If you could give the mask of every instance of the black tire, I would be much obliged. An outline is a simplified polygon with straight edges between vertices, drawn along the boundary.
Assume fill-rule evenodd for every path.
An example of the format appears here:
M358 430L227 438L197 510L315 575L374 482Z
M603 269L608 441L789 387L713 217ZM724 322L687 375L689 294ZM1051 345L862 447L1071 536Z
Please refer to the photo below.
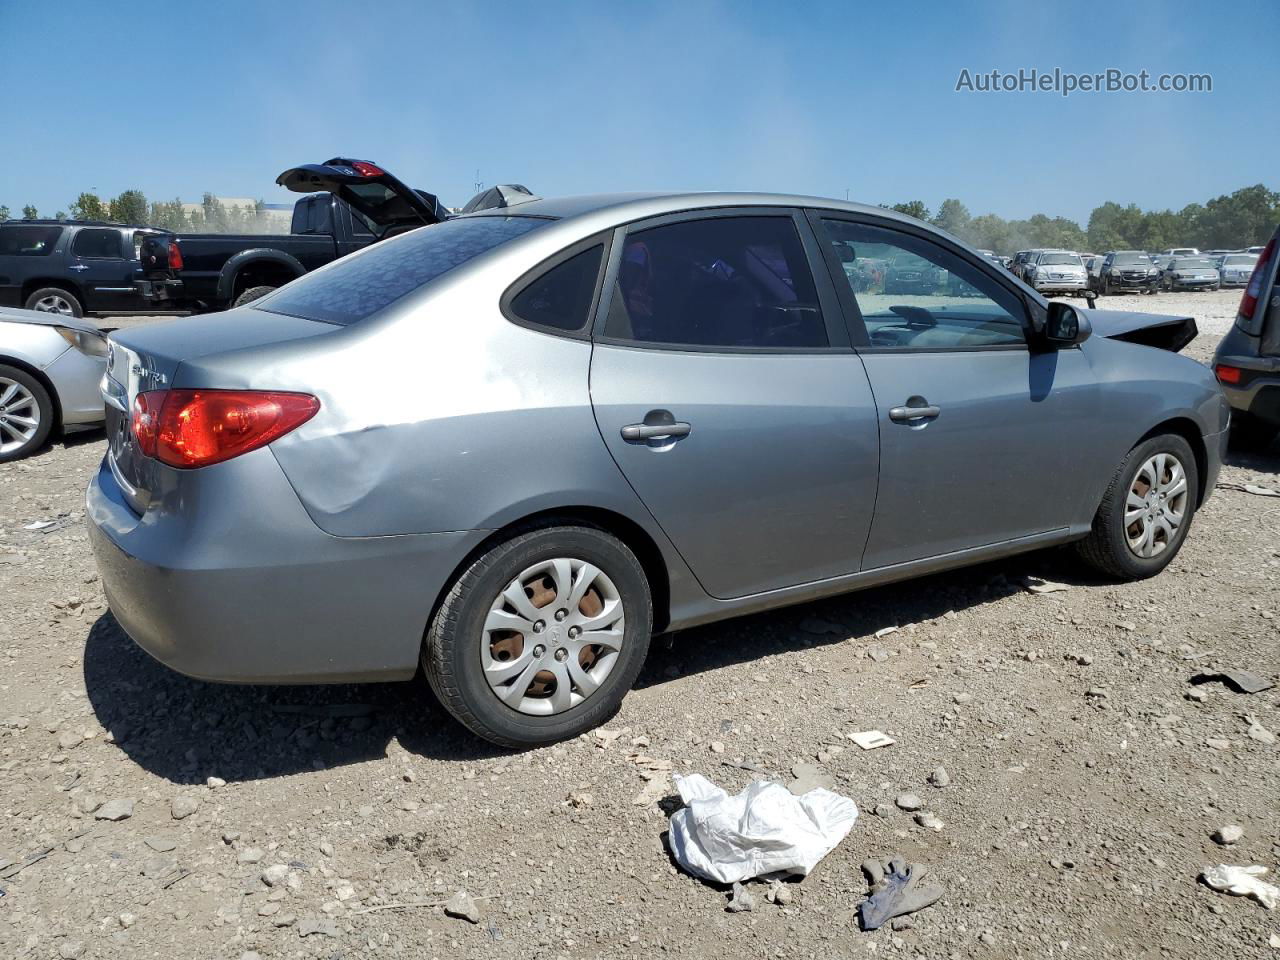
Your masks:
M234 301L232 307L239 307L252 302L275 291L278 287L267 285L261 285L248 288L241 293Z
M1257 418L1249 414L1233 411L1229 438L1231 446L1241 451L1261 452L1271 445L1280 431L1280 427Z
M0 463L12 461L28 457L42 448L47 441L53 428L57 414L56 408L48 392L40 382L25 371L5 364L0 364L0 377L21 385L30 394L39 410L39 423L34 434L24 443L8 451L0 451ZM13 442L15 438L4 429L0 429L0 447L7 442ZM0 396L4 396L5 390L0 384ZM5 416L6 411L0 411L0 417Z
M652 626L651 592L642 567L630 549L603 529L579 525L549 525L523 531L489 549L471 564L452 585L429 626L422 652L422 663L431 688L448 711L477 736L504 747L524 749L572 738L607 721L616 711L638 675L647 654ZM480 645L491 604L509 583L532 565L559 557L586 561L600 568L616 586L626 624L618 660L596 691L563 713L538 716L521 713L500 700L484 676Z
M84 316L83 307L77 295L69 290L59 287L48 287L37 289L27 299L24 305L26 309L48 312L60 312L37 306L43 301L59 300L67 305L70 309L72 316L79 318Z
M1126 581L1145 579L1161 572L1178 553L1193 522L1199 488L1198 468L1193 452L1185 439L1177 434L1162 434L1145 440L1130 451L1115 473L1096 513L1090 534L1076 544L1077 553L1085 563L1107 576ZM1130 548L1124 522L1127 496L1141 467L1157 453L1172 453L1183 466L1187 481L1187 491L1183 521L1172 538L1161 552L1150 558L1140 557Z
M1111 296L1113 293L1110 280L1105 277L1102 282L1102 288L1101 293L1105 296Z

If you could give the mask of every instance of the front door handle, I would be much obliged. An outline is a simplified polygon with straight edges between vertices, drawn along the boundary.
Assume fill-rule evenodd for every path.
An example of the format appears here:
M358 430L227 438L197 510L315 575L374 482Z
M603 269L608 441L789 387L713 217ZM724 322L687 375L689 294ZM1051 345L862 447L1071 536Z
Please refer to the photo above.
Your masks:
M941 412L940 407L929 404L920 397L913 397L908 400L907 405L894 407L889 410L888 415L891 420L898 423L915 423L922 420L930 420L938 417Z
M691 431L691 425L686 422L672 422L668 423L651 424L643 423L626 425L621 428L621 435L624 440L630 442L641 442L651 440L677 439L687 436Z
M73 270L81 271L89 269L88 265L78 264L74 264L68 267Z

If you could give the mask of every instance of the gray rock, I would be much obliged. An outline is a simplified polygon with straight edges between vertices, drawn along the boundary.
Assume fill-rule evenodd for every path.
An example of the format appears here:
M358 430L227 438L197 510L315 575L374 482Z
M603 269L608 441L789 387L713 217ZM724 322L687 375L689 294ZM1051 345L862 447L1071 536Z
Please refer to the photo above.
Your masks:
M923 828L935 831L941 831L945 824L934 814L930 812L920 812L915 815L914 819L917 824Z
M732 884L732 892L730 901L726 907L726 911L731 913L750 912L754 909L754 898L739 881Z
M834 780L819 765L808 763L795 763L792 768L793 780L787 787L793 795L802 796L815 788L834 789Z
M949 785L951 781L951 777L945 767L940 765L931 772L928 778L930 784L939 788L943 788Z
M131 798L118 798L107 802L97 809L94 814L96 820L119 821L127 819L133 815L135 800Z
M206 786L211 789L214 789L222 787L226 785L225 779L215 776L209 776L206 780Z
M257 847L248 847L239 851L237 859L242 863L255 864L261 862L265 855L264 849Z
M167 877L177 869L177 862L172 858L160 856L148 859L141 868L142 875L150 879L161 879Z
M923 802L920 797L913 793L901 793L895 800L896 806L902 810L910 812L920 810L923 806Z
M336 922L329 918L308 917L297 921L297 929L300 937L306 937L314 935L319 935L336 938L338 934Z
M1231 845L1243 838L1244 832L1241 826L1234 824L1230 824L1219 827L1211 836L1216 843L1222 845Z
M275 887L281 884L288 878L289 872L289 867L284 864L275 864L266 868L261 872L260 876L263 882L268 886Z
M460 889L451 896L444 906L444 912L448 916L465 920L473 924L478 924L481 918L478 905L472 896L464 889Z
M77 940L65 939L59 944L58 951L58 956L64 960L76 960L84 954L85 948L85 942Z
M79 732L71 731L64 731L58 735L58 747L64 751L70 750L80 745L82 738Z
M176 848L176 841L171 838L163 836L150 836L143 839L144 843L153 850L160 852L170 852Z
M199 802L194 798L184 795L180 795L173 798L171 802L171 817L176 820L181 820L194 814L199 808Z
M770 884L766 892L766 899L770 902L782 906L786 906L791 904L793 900L793 893L791 887L780 880L773 880Z
M103 802L99 796L90 792L84 792L77 796L75 800L76 807L84 814L89 814L100 808Z
M895 811L893 806L884 803L880 803L873 806L872 813L876 816L883 818L891 817Z

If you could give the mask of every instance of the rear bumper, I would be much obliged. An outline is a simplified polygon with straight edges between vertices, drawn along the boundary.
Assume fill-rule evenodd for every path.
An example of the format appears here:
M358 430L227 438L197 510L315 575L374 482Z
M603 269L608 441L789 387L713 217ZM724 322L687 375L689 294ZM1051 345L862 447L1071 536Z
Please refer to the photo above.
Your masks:
M407 679L416 672L422 637L436 599L467 552L484 537L483 531L370 538L337 538L323 532L309 519L268 449L184 476L182 498L158 496L141 517L129 507L106 461L89 484L86 503L89 535L110 608L123 629L147 652L176 671L201 679L228 682L310 683Z
M175 279L166 279L162 280L134 280L134 285L140 297L149 301L158 303L183 299L184 286L183 281Z

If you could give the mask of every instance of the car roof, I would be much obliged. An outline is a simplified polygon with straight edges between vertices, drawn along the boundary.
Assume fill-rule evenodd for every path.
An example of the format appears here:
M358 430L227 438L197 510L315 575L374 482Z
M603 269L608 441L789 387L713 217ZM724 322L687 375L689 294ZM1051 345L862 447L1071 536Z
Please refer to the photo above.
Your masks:
M908 224L921 222L883 207L812 196L750 192L726 192L642 193L616 193L542 198L506 207L485 209L465 216L536 216L565 219L606 212L619 223L688 210L760 206L809 207L875 216Z

